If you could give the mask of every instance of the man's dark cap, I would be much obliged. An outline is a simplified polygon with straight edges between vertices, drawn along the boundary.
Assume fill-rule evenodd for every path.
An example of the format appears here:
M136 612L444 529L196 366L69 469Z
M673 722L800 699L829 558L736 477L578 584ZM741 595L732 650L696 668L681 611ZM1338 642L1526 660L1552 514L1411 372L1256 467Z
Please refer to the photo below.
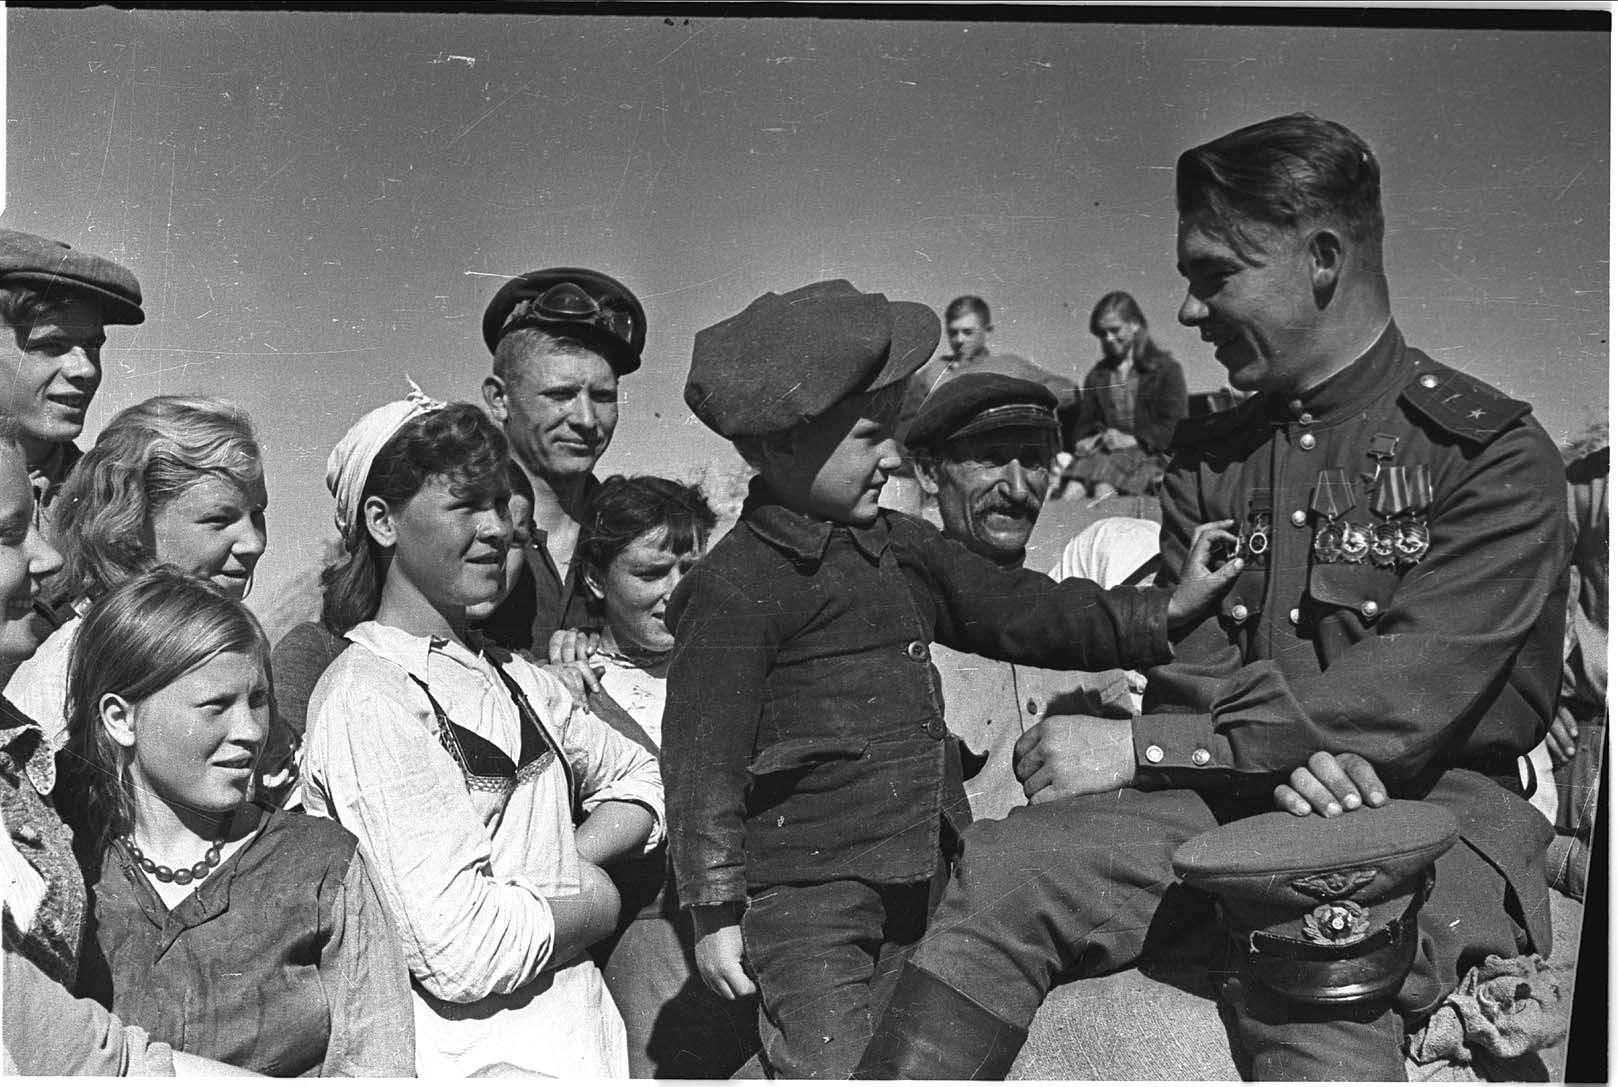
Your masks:
M979 370L964 372L940 383L923 401L903 438L906 445L914 449L936 448L953 439L1009 427L1037 427L1058 433L1057 398L1045 385L1024 378Z
M496 294L484 312L482 335L492 355L505 334L523 328L536 328L557 335L577 339L600 353L619 376L639 370L646 332L646 317L641 303L626 286L606 274L584 268L560 267L533 271L508 281Z
M1446 807L1418 801L1392 800L1377 808L1362 808L1329 818L1274 812L1239 820L1201 834L1178 847L1171 862L1181 880L1218 897L1226 924L1248 952L1247 967L1258 981L1293 999L1322 1004L1345 1003L1383 995L1398 988L1410 968L1416 945L1415 915L1430 888L1432 865L1459 839L1456 818Z
M697 418L723 437L732 438L779 433L822 414L847 396L879 390L908 378L933 355L942 331L938 315L923 303L890 300L880 293L862 293L844 279L814 283L783 294L765 293L741 312L697 333L684 398Z
M26 285L41 291L51 302L79 296L99 305L103 324L141 324L145 319L139 282L131 271L109 259L75 249L65 243L18 231L0 229L0 286Z

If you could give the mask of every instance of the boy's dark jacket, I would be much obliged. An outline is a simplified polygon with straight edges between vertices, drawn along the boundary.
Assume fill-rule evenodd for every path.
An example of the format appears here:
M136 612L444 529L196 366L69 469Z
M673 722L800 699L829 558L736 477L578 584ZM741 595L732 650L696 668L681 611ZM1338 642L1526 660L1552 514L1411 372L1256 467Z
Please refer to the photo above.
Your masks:
M846 878L897 884L930 878L937 862L941 817L960 830L968 823L958 744L948 730L929 647L933 641L989 657L1054 668L1144 667L1171 657L1166 630L1168 594L1161 590L1102 590L1090 581L1055 582L1038 573L1001 568L944 537L928 523L886 509L870 527L834 525L787 510L755 480L738 524L679 585L666 616L677 640L669 672L662 764L667 794L669 838L680 899L685 906L745 901L749 888Z

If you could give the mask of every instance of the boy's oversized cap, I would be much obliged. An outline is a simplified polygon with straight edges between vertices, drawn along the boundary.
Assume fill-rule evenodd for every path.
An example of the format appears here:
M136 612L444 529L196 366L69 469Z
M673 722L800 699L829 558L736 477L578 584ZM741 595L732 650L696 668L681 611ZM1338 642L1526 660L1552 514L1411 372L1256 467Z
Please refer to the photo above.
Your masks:
M42 291L51 299L81 296L100 304L102 324L139 324L145 320L139 283L132 272L111 260L75 249L65 243L18 231L0 229L0 287L17 284L26 284Z
M874 391L908 378L934 354L942 331L937 313L922 303L889 300L882 294L860 292L844 279L814 283L783 294L765 293L740 313L698 332L683 398L696 416L714 431L727 439L781 432L821 414L850 394Z
M1328 1005L1366 999L1397 989L1412 963L1416 937L1415 913L1428 891L1431 865L1459 839L1456 818L1446 807L1418 801L1392 800L1378 808L1365 807L1329 818L1274 812L1235 821L1195 837L1178 848L1171 859L1175 873L1188 884L1214 894L1221 903L1226 924L1249 950L1248 966L1259 981L1293 999Z
M1058 431L1057 397L1045 385L1023 378L978 369L949 376L926 397L902 439L911 448L932 448L952 439L1009 427L1038 427Z

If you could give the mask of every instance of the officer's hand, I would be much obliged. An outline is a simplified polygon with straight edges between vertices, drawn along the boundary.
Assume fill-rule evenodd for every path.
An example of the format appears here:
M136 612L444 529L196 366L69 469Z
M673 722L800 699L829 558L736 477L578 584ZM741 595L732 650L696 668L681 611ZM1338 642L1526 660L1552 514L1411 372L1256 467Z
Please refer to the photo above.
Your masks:
M1547 746L1553 768L1558 769L1571 761L1577 752L1578 727L1569 714L1558 712L1551 722L1547 736Z
M723 998L736 999L757 993L756 986L745 969L741 932L736 907L729 905L698 906L692 910L695 933L695 955L699 973L710 989Z
M1028 798L1035 803L1115 790L1131 783L1136 769L1132 721L1075 714L1047 717L1021 735L1013 751L1013 769Z
M1361 806L1378 807L1387 802L1387 790L1369 762L1355 753L1334 754L1318 751L1302 766L1293 771L1287 784L1277 786L1274 795L1278 808L1302 816L1314 812L1330 818Z
M1190 548L1168 608L1168 624L1171 635L1182 632L1199 621L1228 589L1243 566L1243 560L1238 556L1230 559L1216 569L1212 567L1212 555L1216 544L1233 545L1238 539L1229 529L1235 523L1229 519L1199 525L1193 533Z

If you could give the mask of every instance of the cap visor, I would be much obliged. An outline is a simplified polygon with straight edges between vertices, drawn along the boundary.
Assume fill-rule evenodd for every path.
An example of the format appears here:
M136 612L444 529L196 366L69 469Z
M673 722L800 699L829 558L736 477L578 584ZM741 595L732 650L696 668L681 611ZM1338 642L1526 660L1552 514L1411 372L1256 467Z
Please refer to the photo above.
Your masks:
M4 282L21 281L32 284L44 292L48 301L54 291L60 291L64 297L82 297L100 305L102 324L134 325L144 323L145 315L142 307L123 296L107 290L98 285L71 277L41 272L23 272L10 274L4 277Z
M907 378L926 364L936 351L941 335L941 325L937 314L923 303L889 301L889 308L893 323L887 361L865 387L873 391Z
M1033 405L1010 405L977 414L962 426L948 434L945 441L1013 427L1034 427L1057 432L1060 424L1050 410Z

